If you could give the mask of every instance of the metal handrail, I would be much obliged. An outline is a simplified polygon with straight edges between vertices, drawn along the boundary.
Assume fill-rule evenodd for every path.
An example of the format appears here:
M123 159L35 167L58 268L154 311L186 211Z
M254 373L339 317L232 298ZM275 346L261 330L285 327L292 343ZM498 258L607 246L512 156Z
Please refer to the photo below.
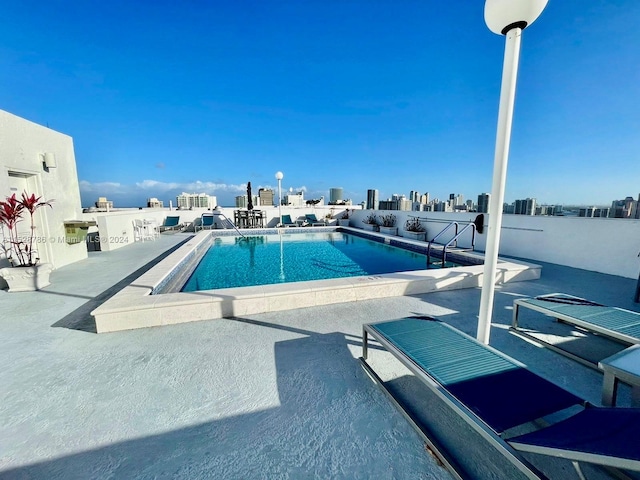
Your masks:
M453 246L457 247L457 240L466 230L470 228L472 229L471 247L473 251L475 248L475 244L476 226L473 222L466 225L458 232L458 226L459 226L457 222L453 222L448 225L432 239L429 243L427 250L427 269L431 263L430 258L431 247L433 242L448 229L455 224L455 234L453 238L443 246L442 257L442 265L444 266L446 262L447 248L451 246L451 244L456 244Z
M457 240L466 230L470 228L472 229L472 234L471 245L472 251L475 247L475 239L476 227L474 223L469 223L451 240L444 246L443 251L442 264L445 265L446 259L447 247L449 247L451 243L455 241L455 245L457 248Z
M432 244L443 234L450 228L455 225L455 233L454 238L457 238L458 234L458 223L454 221L454 222L449 223L445 228L436 235L429 241L427 249L427 268L428 268L431 262L430 261L430 255Z
M242 238L246 239L246 237L244 236L233 222L221 212L215 212L214 215L218 215L223 217L236 231Z

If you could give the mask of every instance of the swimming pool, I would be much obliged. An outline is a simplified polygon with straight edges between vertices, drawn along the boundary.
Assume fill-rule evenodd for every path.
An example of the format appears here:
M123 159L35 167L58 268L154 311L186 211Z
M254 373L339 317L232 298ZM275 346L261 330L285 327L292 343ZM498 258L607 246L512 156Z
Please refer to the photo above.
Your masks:
M341 278L426 269L426 255L342 232L324 232L293 235L268 235L245 237L217 237L181 290L185 292L225 288Z
M91 312L95 320L97 333L101 333L221 318L238 317L260 313L349 302L355 305L361 301L406 295L418 295L438 290L480 287L483 268L483 256L467 252L460 255L469 259L472 265L441 269L425 269L426 243L388 236L349 227L298 227L294 229L266 229L251 234L276 235L278 242L266 241L277 245L277 255L268 254L278 261L269 267L280 276L280 235L283 249L283 272L285 280L289 274L284 266L286 242L304 241L306 234L331 233L347 233L376 242L382 246L387 245L402 247L418 259L419 269L402 271L395 268L391 273L370 274L315 280L288 281L261 285L219 288L194 291L180 291L211 246L240 242L240 238L231 231L203 231L186 239L180 247ZM498 283L536 279L540 277L540 266L501 259L499 263ZM257 263L262 255L257 241L255 246L248 243L241 248L250 265L252 260ZM324 271L341 264L335 259L331 263L321 258ZM225 262L217 267L218 271L229 269ZM359 240L351 238L353 242L359 245ZM294 255L290 260L295 263L297 259Z

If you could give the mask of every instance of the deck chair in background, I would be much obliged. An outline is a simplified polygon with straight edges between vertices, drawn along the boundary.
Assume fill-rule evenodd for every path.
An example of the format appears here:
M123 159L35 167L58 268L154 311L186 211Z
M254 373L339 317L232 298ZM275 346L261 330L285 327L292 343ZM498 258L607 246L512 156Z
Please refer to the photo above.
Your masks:
M168 230L182 230L182 225L179 220L180 220L180 216L167 216L164 221L164 223L159 227L160 233Z
M213 214L207 213L205 213L201 215L201 220L200 225L196 225L195 227L195 231L198 231L198 229L202 230L203 229L213 229L214 223L214 218Z
M286 214L281 216L282 221L279 225L279 226L286 227L294 227L298 226L298 224L292 220L290 215Z
M326 222L322 220L317 219L316 215L314 214L306 214L305 216L306 222L307 222L313 226L326 226Z

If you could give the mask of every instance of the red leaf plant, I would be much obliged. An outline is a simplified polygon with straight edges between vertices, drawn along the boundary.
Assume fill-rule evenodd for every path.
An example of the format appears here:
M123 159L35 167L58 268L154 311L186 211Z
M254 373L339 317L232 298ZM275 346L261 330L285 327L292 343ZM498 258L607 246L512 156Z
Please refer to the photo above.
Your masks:
M36 211L43 206L47 206L52 207L51 201L41 201L41 197L36 197L34 193L30 195L23 191L20 199L16 198L16 194L6 197L6 201L0 201L0 226L2 230L2 242L1 247L5 256L14 267L19 266L34 266L38 263L39 259L37 251L33 247L36 227L34 216ZM17 226L24 218L25 212L28 212L30 220L30 234L26 237L21 237L17 230ZM8 235L5 231L5 226L8 231Z

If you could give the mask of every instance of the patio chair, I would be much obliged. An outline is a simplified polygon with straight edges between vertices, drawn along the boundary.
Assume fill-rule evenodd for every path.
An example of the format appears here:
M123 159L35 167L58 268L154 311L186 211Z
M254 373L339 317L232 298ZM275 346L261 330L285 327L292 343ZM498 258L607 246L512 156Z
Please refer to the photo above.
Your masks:
M416 317L363 325L363 366L376 379L375 373L367 363L368 339L370 335L399 360L471 427L477 431L529 478L538 478L540 472L518 453L527 452L562 458L571 461L579 476L584 478L578 461L626 470L640 471L640 451L637 447L637 433L640 428L640 409L595 407L579 397L532 372L527 366L486 345L446 324L429 317ZM580 411L553 424L523 435L514 436L508 431L519 426L534 426L536 420L562 412L567 414L576 409ZM449 461L447 453L440 451L445 460Z
M201 220L200 224L195 226L195 231L197 232L199 228L200 230L205 229L212 229L214 225L214 218L213 214L205 213L201 215Z
M291 216L287 214L281 216L282 220L282 221L279 225L279 226L288 227L297 227L299 223L292 221Z
M313 225L311 226L316 226L320 225L322 226L326 226L326 222L322 220L317 219L316 215L314 214L306 214L305 217L307 223Z
M135 241L155 240L154 234L149 226L145 224L143 220L139 219L133 220L134 240Z
M161 233L168 230L182 230L182 225L180 222L180 216L167 216L162 224L159 228Z

